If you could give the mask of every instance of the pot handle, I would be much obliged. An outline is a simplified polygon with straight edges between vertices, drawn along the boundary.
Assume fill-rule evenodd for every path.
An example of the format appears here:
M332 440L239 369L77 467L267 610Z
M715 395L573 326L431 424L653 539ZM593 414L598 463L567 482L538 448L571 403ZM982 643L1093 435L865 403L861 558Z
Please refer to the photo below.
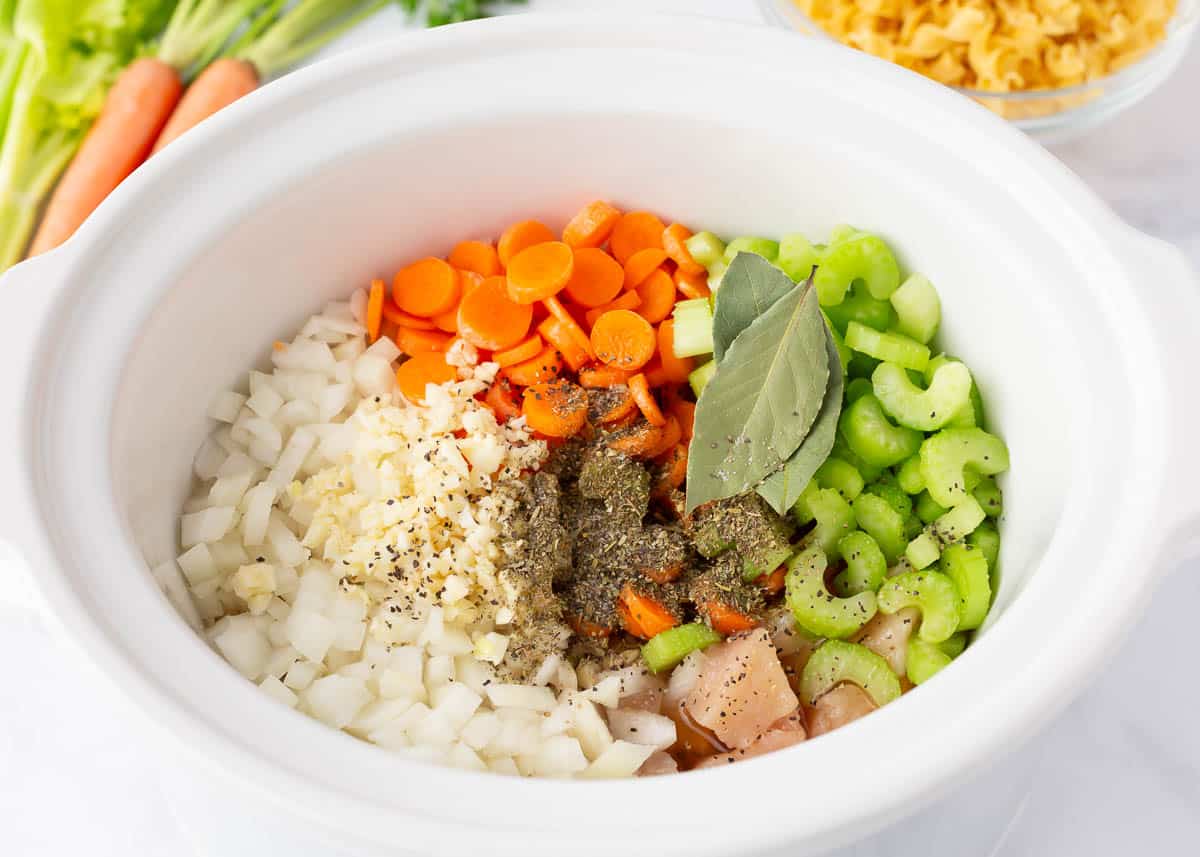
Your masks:
M1166 539L1165 558L1174 564L1200 556L1200 494L1195 490L1200 477L1200 450L1196 447L1200 432L1200 397L1196 382L1195 342L1200 335L1200 279L1184 253L1174 245L1126 226L1122 256L1139 281L1146 285L1140 294L1148 306L1156 335L1169 359L1164 365L1168 397L1168 466L1171 474L1160 507Z
M0 340L0 604L38 610L39 602L29 576L38 563L35 536L40 530L34 503L35 466L34 419L38 402L39 385L35 376L39 347L62 289L63 273L67 266L67 248L61 248L14 266L0 277L0 291L11 323Z

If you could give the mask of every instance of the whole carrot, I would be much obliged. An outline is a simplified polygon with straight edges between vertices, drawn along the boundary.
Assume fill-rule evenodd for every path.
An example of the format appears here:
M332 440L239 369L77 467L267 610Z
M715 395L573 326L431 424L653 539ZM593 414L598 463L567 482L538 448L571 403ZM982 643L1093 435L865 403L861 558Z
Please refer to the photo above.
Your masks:
M156 153L179 136L216 112L256 89L259 84L259 78L255 68L245 61L229 57L221 57L207 67L189 87L154 142L152 153Z
M31 257L51 249L66 241L109 193L144 161L180 99L183 89L183 77L211 60L245 19L264 4L265 0L180 0L163 34L156 57L145 57L130 64L119 76L109 92L102 110L52 195L28 253Z

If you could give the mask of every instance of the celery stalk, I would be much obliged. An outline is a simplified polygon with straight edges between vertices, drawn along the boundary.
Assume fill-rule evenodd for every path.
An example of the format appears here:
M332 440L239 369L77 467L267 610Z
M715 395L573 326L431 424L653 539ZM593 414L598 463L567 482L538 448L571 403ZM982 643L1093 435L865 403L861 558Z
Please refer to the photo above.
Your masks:
M711 353L713 349L713 314L710 302L706 297L681 301L674 306L674 342L673 347L675 356L682 358Z

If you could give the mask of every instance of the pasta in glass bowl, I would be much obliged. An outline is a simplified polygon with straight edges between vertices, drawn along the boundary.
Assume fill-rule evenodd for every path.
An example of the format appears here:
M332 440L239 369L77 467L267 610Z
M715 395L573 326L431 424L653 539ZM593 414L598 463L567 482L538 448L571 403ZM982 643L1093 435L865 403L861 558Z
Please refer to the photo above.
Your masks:
M1101 124L1146 96L1174 71L1195 34L1200 17L1200 0L963 0L935 4L927 0L759 0L768 21L813 37L838 41L911 68L974 99L1044 143L1062 142Z

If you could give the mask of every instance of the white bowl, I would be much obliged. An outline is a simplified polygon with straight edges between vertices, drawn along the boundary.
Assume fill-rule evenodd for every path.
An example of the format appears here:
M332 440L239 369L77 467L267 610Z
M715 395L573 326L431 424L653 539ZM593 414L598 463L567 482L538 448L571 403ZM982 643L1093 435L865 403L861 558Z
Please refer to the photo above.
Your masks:
M740 854L785 844L797 855L860 837L912 811L1010 751L1096 674L1135 618L1168 554L1200 525L1190 346L1200 322L1200 293L1179 252L1124 226L1061 164L1001 120L940 87L861 54L772 31L694 19L521 16L435 31L308 69L255 93L156 157L118 190L65 248L16 268L0 284L13 309L3 350L0 535L20 553L60 630L157 728L176 764L311 842L337 842L353 853L493 854ZM725 233L824 232L840 221L879 231L942 291L946 348L970 362L1014 461L1006 490L1002 583L982 637L939 678L872 716L824 738L736 766L670 778L586 783L511 780L414 764L283 708L241 678L175 616L146 569L176 553L176 522L208 402L324 301L466 235L492 235L516 217L539 217L554 225L596 196Z

